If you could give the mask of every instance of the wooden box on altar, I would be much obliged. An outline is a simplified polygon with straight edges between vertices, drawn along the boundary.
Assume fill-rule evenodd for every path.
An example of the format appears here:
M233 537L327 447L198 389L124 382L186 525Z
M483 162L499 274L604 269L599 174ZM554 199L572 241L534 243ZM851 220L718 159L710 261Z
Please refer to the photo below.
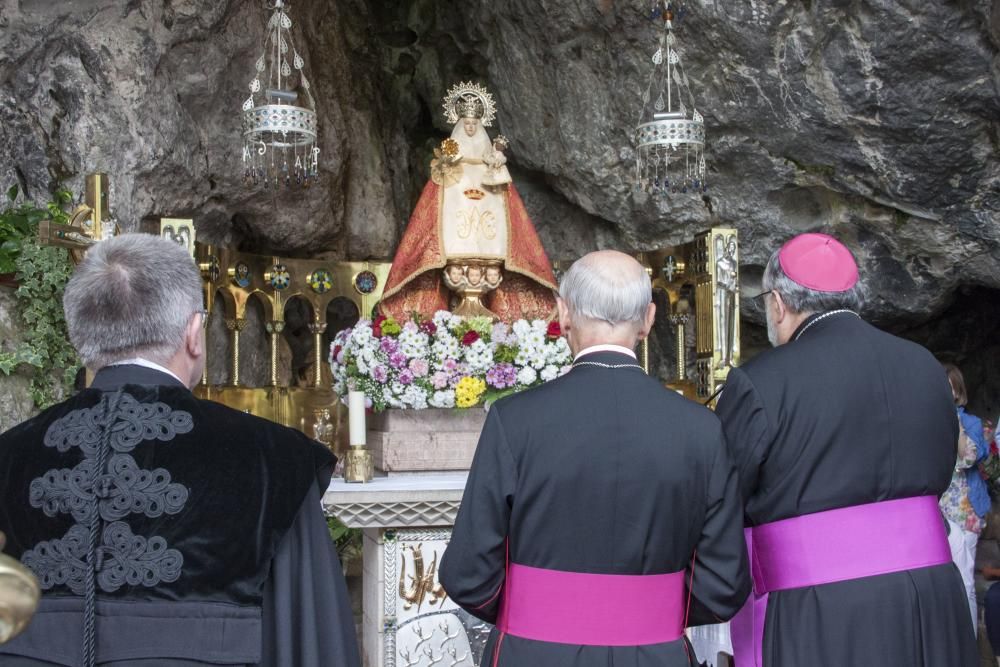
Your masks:
M389 473L443 471L464 471L469 469L486 415L481 406L464 410L452 409L402 410L391 409L369 417L367 438L376 469Z

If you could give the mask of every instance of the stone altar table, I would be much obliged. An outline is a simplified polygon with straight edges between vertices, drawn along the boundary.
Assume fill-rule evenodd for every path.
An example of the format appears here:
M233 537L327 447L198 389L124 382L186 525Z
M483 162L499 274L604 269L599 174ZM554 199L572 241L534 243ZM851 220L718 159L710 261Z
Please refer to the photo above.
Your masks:
M490 626L459 609L446 595L437 578L437 567L449 539L467 478L467 472L417 473L375 478L366 484L347 484L341 479L333 480L323 499L324 512L337 516L346 526L363 530L363 605L362 654L364 667L426 667L432 665L463 667L478 667Z
M363 621L362 654L365 667L424 667L435 665L478 667L490 626L461 610L446 596L437 578L437 566L448 543L467 478L467 472L401 474L376 478L365 484L347 484L341 479L334 479L323 498L324 511L338 517L345 525L363 530ZM688 633L700 661L707 661L711 667L725 667L718 659L719 652L731 654L728 623L689 629Z

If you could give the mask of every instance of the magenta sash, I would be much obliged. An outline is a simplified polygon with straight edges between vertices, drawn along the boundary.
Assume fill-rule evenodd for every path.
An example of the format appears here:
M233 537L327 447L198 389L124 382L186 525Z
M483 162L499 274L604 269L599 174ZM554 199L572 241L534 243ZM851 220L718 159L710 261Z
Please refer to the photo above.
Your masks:
M755 593L733 621L732 630L737 667L762 666L762 645L767 593L775 591L812 586L951 563L951 554L943 521L936 496L921 496L830 510L768 523L748 529L748 542Z
M497 627L501 632L525 639L579 645L612 646L636 646L675 641L682 636L684 628L684 572L653 575L623 575L578 573L530 567L511 563L508 567Z

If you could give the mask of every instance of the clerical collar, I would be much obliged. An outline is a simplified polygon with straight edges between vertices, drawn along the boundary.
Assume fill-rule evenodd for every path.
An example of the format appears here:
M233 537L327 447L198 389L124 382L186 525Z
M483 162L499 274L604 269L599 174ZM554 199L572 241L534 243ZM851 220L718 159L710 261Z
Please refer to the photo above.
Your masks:
M599 352L612 352L629 356L636 360L636 355L633 350L630 349L623 346L611 344L600 344L588 347L580 351L574 358L574 362L578 360L583 356Z
M109 365L112 366L135 365L154 370L169 375L186 387L186 383L171 370L163 366L151 361L137 357L131 359L119 361Z
M811 327L821 321L835 315L848 313L860 318L860 315L854 311L846 308L833 310L811 315L805 320L800 325L793 334L791 340L792 342L796 341Z

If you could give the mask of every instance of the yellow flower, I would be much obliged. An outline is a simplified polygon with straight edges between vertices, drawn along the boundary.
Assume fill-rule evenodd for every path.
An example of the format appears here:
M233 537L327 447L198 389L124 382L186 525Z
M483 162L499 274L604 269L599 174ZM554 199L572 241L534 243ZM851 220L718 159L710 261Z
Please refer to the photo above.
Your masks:
M486 389L486 384L484 380L467 376L460 379L455 388L456 406L460 408L466 408L474 406L479 402L480 398Z

